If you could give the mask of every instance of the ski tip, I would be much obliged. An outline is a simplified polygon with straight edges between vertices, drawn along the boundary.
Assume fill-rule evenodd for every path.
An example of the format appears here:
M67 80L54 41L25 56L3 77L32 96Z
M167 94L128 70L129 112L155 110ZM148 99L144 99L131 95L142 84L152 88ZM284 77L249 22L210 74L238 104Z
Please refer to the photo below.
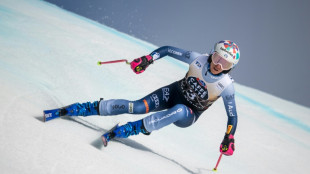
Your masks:
M46 122L46 118L44 110L43 113L43 122Z
M107 147L108 141L107 140L103 135L102 138L101 136L104 147Z
M110 133L112 132L118 127L119 123L116 124L116 125L109 130L104 134L101 136L102 141L105 148L108 144L108 140L109 142L111 140L111 136L108 134L112 134ZM116 135L112 136L112 139L114 136Z

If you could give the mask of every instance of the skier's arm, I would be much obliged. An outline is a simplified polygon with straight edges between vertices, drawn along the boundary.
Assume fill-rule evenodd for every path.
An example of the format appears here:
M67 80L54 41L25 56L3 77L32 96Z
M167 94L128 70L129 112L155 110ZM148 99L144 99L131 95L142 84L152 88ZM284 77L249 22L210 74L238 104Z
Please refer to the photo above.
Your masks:
M131 65L131 69L137 74L139 74L145 71L148 66L154 62L154 61L166 56L170 56L176 59L186 63L191 64L197 57L201 55L201 54L196 52L188 51L178 48L170 46L164 46L155 50L149 55L143 56L139 58L135 59L130 63Z
M230 84L221 94L223 99L226 111L227 117L228 117L227 128L224 138L220 146L220 152L225 155L229 155L227 156L233 155L234 149L235 151L234 139L234 135L236 130L237 124L237 114L235 100L235 94L233 84Z
M153 57L154 61L166 56L169 56L186 63L191 64L197 57L201 55L201 54L196 52L184 50L182 49L170 46L163 46L153 51L150 55Z
M233 84L232 82L222 93L222 96L224 103L226 111L227 117L228 117L227 128L226 133L234 135L236 130L238 118L237 115L235 99L235 94Z

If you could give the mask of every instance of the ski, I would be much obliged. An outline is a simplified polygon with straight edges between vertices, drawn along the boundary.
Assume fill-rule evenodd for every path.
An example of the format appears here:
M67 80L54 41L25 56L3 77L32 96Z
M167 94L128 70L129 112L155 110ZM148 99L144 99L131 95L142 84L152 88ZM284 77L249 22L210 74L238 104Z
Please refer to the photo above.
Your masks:
M115 137L115 135L114 131L117 127L118 128L119 123L117 123L117 124L101 136L103 144L105 147L107 146L109 141Z

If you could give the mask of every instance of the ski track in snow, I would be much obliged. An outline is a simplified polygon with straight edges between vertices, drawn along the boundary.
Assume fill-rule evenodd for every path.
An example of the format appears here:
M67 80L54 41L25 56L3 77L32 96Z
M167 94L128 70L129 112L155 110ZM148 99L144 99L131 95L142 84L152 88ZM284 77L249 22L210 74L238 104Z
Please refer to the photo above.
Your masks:
M117 142L127 146L141 151L145 151L151 153L171 162L176 164L189 173L193 174L196 173L192 171L181 164L177 161L155 152L151 149L147 147L142 144L130 139L116 139L109 142ZM86 127L99 132L104 132L108 131L108 129L104 129L92 123L86 121L82 119L69 117L64 117L64 119L73 120L73 121ZM91 143L94 147L100 150L103 148L103 144L100 136L99 138Z

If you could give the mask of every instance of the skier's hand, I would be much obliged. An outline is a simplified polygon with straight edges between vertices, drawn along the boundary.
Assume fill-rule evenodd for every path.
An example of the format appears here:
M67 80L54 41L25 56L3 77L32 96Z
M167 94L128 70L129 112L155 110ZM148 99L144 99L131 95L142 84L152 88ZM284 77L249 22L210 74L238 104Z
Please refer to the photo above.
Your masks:
M234 140L234 136L231 134L225 134L225 136L220 146L220 152L225 155L229 156L233 155L234 149L235 151Z
M133 60L130 64L131 64L131 69L137 74L139 74L145 71L146 68L152 63L153 63L153 59L152 56L148 55L141 57Z

